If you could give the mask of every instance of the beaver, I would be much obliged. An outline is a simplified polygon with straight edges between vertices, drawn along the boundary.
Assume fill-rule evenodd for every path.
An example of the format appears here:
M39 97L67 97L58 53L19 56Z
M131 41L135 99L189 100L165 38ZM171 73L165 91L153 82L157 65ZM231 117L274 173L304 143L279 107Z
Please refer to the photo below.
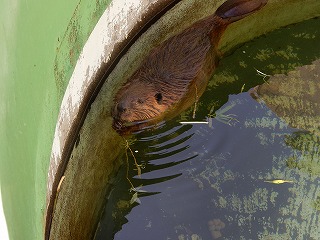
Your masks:
M239 20L262 8L266 4L268 0L227 0L217 9L213 15L200 20L178 34L165 41L159 46L152 49L141 65L120 89L115 96L114 103L112 110L113 124L113 128L121 134L128 133L141 129L169 118L175 116L195 103L204 91L220 57L217 47L220 39L227 26L231 23Z

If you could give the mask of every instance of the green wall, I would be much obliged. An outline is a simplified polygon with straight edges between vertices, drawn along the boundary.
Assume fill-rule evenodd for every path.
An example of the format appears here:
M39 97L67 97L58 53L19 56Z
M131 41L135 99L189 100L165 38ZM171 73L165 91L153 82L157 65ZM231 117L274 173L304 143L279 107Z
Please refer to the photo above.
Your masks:
M110 1L106 0L86 1L75 0L65 1L60 0L54 1L43 0L45 1L30 0L26 1L12 0L1 0L0 5L0 181L3 200L3 204L8 226L10 239L21 239L28 240L43 239L43 217L45 206L46 180L55 126L63 95L77 59L83 45L92 29Z

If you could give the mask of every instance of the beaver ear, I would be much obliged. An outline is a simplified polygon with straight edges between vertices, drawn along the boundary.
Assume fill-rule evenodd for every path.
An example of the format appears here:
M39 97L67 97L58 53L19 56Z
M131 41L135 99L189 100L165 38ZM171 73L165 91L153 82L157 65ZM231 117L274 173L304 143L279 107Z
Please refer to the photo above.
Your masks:
M155 98L158 104L161 104L162 102L162 100L163 98L161 93L156 93L155 96Z

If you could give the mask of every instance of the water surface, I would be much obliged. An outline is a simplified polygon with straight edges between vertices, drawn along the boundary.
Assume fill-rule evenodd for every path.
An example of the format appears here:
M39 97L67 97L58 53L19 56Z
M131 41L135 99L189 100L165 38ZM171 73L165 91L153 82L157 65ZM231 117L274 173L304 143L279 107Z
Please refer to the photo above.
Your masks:
M293 71L299 72L299 66L309 65L320 58L319 48L320 44L319 19L314 19L281 29L241 46L223 59L210 82L207 90L201 98L196 110L196 119L192 119L193 108L153 130L133 135L129 142L130 149L122 156L127 163L119 172L107 202L95 239L180 239L318 239L320 235L318 224L320 205L320 182L319 148L320 138L317 133L305 128L294 128L285 117L268 107L267 102L254 100L250 94L252 87L265 84L274 74L287 74ZM179 124L180 121L207 121L206 123ZM316 99L312 104L318 104Z

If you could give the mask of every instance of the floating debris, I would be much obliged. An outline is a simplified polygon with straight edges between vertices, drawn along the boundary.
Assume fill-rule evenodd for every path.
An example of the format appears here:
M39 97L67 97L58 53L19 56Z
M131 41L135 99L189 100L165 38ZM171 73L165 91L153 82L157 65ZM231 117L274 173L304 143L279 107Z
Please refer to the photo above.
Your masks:
M225 223L219 219L213 219L208 222L209 231L210 231L213 238L214 239L216 239L222 237L221 229L225 228Z
M244 91L245 85L244 83L241 88L240 94L241 93Z
M277 179L275 180L265 180L264 182L276 184L291 183L295 182L291 180L285 180Z
M263 81L266 82L265 79L265 78L270 77L272 76L267 74L266 74L261 71L259 71L259 70L255 68L256 71L258 75L263 77Z
M205 121L192 121L188 122L178 122L181 124L209 124L209 122Z
M130 193L131 192L143 193L148 192L146 191L140 188L142 188L142 185L141 185L137 187L133 187L130 189Z
M136 202L136 203L141 204L141 201L138 196L138 192L135 192L132 197L130 201L130 204L132 204Z
M140 188L142 188L142 185L138 186L140 187L131 187L130 192L134 192L134 193L130 201L130 204L132 204L136 202L136 203L141 204L141 201L138 196L138 193L144 193L148 191L146 191Z

